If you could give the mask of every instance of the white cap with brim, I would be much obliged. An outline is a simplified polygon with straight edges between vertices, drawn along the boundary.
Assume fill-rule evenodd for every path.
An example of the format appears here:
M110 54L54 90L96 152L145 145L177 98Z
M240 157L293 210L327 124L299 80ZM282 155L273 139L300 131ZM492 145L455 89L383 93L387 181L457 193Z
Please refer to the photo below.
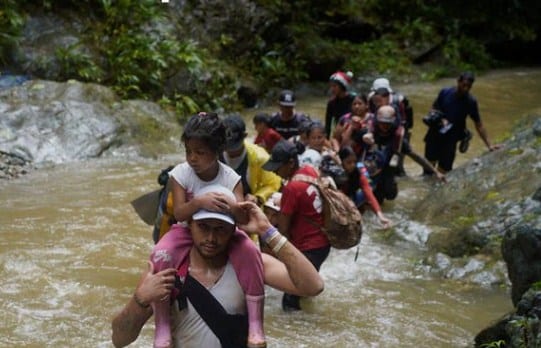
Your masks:
M224 213L214 212L206 210L201 209L192 216L192 219L195 221L209 219L214 219L223 221L229 223L227 224L235 225L235 222L231 216L227 215Z
M235 226L235 221L231 215L224 212L208 211L210 210L201 209L192 215L192 219L196 221L200 220L209 219L215 219L223 221ZM226 196L231 200L236 201L236 198L233 192L227 188L221 185L213 184L214 185L209 185L202 188L197 192L195 193L195 197L203 195L209 193L217 193L222 194Z
M282 194L279 192L275 192L270 196L266 202L265 201L264 207L267 207L275 211L280 211L280 209L279 202L280 204Z
M390 83L388 79L384 78L379 78L375 80L374 79L371 89L371 91L375 91L378 89L383 88L387 89L389 93L392 93L393 91L390 86Z

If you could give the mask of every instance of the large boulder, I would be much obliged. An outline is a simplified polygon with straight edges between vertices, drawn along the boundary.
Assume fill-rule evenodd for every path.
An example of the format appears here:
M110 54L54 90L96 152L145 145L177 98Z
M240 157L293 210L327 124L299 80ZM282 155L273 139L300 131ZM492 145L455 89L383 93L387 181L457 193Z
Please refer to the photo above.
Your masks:
M537 289L529 289L522 297L518 303L515 311L506 315L491 326L481 331L475 338L475 346L480 348L487 347L524 348L536 348L541 347L541 292Z
M0 90L0 151L8 155L3 157L31 163L61 163L98 157L104 154L113 154L154 157L175 152L180 138L180 127L173 113L163 110L158 104L140 100L121 101L111 89L95 84L72 81L61 83L39 80L33 80L8 89Z
M112 115L108 105L116 101L116 96L107 88L93 84L71 83L59 83L44 81L29 81L22 85L0 92L0 112L2 113L0 139L0 151L14 154L28 161L37 162L50 162L57 163L99 156L106 149L112 145L118 128L118 124Z
M535 283L541 280L541 229L535 229L528 225L518 225L508 229L505 234L502 244L502 255L507 264L508 274L512 284L512 302L516 305L526 291Z
M512 284L512 300L516 308L512 313L508 313L492 325L482 330L475 338L475 347L487 347L491 346L506 347L541 347L541 341L541 230L526 224L518 224L507 229L505 233L501 248L503 257L507 264L508 274Z

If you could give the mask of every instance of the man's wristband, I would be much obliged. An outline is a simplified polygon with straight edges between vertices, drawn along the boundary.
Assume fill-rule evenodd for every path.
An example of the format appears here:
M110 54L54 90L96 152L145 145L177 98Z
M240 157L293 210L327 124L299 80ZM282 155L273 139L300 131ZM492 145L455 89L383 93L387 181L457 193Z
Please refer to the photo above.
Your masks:
M283 247L287 242L288 241L286 237L282 235L280 239L272 249L272 250L275 255L279 254L278 253Z
M140 307L144 309L146 309L150 307L150 304L146 303L145 303L138 298L135 292L134 291L133 298L136 304Z
M266 231L261 238L263 242L268 243L269 239L276 233L278 232L277 228L271 225Z

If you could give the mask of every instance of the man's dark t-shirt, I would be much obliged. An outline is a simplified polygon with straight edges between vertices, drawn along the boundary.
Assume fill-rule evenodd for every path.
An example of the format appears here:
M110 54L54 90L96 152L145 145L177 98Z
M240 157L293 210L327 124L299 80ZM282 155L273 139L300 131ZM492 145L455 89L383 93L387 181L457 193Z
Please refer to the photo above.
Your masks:
M337 124L341 116L351 112L351 108L355 95L351 94L347 94L344 98L333 98L328 101L326 110L325 123L325 132L328 139L331 132L332 124Z
M295 112L293 116L290 120L284 121L281 117L280 111L272 115L270 123L270 126L278 132L284 139L288 139L291 137L299 135L299 126L305 121L310 119L304 114Z
M459 140L463 136L464 130L466 127L466 118L469 116L476 123L480 122L480 115L478 109L478 104L475 97L468 93L462 96L458 96L456 93L456 87L449 87L441 90L433 104L433 108L441 111L444 113L444 117L453 125L449 132L449 137L455 140Z

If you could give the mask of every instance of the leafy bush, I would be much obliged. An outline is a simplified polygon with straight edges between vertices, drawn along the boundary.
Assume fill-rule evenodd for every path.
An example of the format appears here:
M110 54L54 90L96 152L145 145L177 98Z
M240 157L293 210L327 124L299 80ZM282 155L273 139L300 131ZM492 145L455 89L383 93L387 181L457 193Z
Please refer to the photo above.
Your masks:
M512 39L535 40L540 30L541 3L534 0L517 0L511 4L486 0L468 3L445 0L437 3L427 0L419 0L414 3L397 0L368 0L360 2L345 0L315 1L301 0L293 2L280 0L182 1L182 18L172 18L175 14L157 0L2 0L0 11L0 63L6 64L24 24L25 12L46 11L81 17L86 22L81 43L56 50L56 57L63 69L64 77L102 83L113 87L122 97L154 99L175 108L181 114L192 113L201 109L212 110L237 107L236 88L244 81L254 82L256 87L290 86L316 75L313 70L348 68L357 75L372 74L400 75L411 74L415 55L436 52L436 65L420 76L431 79L455 73L459 70L482 70L496 65L485 48L486 43ZM351 23L354 31L343 33ZM196 28L183 28L191 25L201 26Z
M341 43L348 46L347 50L349 51L346 57L346 66L357 74L373 75L378 74L383 74L390 75L391 73L400 74L405 74L410 72L411 61L407 57L399 48L396 42L382 38L380 40L368 42L363 44L353 45L346 43Z
M16 45L22 28L24 24L24 16L20 10L18 0L3 0L0 9L0 63L7 64L7 60L12 50L12 47Z

